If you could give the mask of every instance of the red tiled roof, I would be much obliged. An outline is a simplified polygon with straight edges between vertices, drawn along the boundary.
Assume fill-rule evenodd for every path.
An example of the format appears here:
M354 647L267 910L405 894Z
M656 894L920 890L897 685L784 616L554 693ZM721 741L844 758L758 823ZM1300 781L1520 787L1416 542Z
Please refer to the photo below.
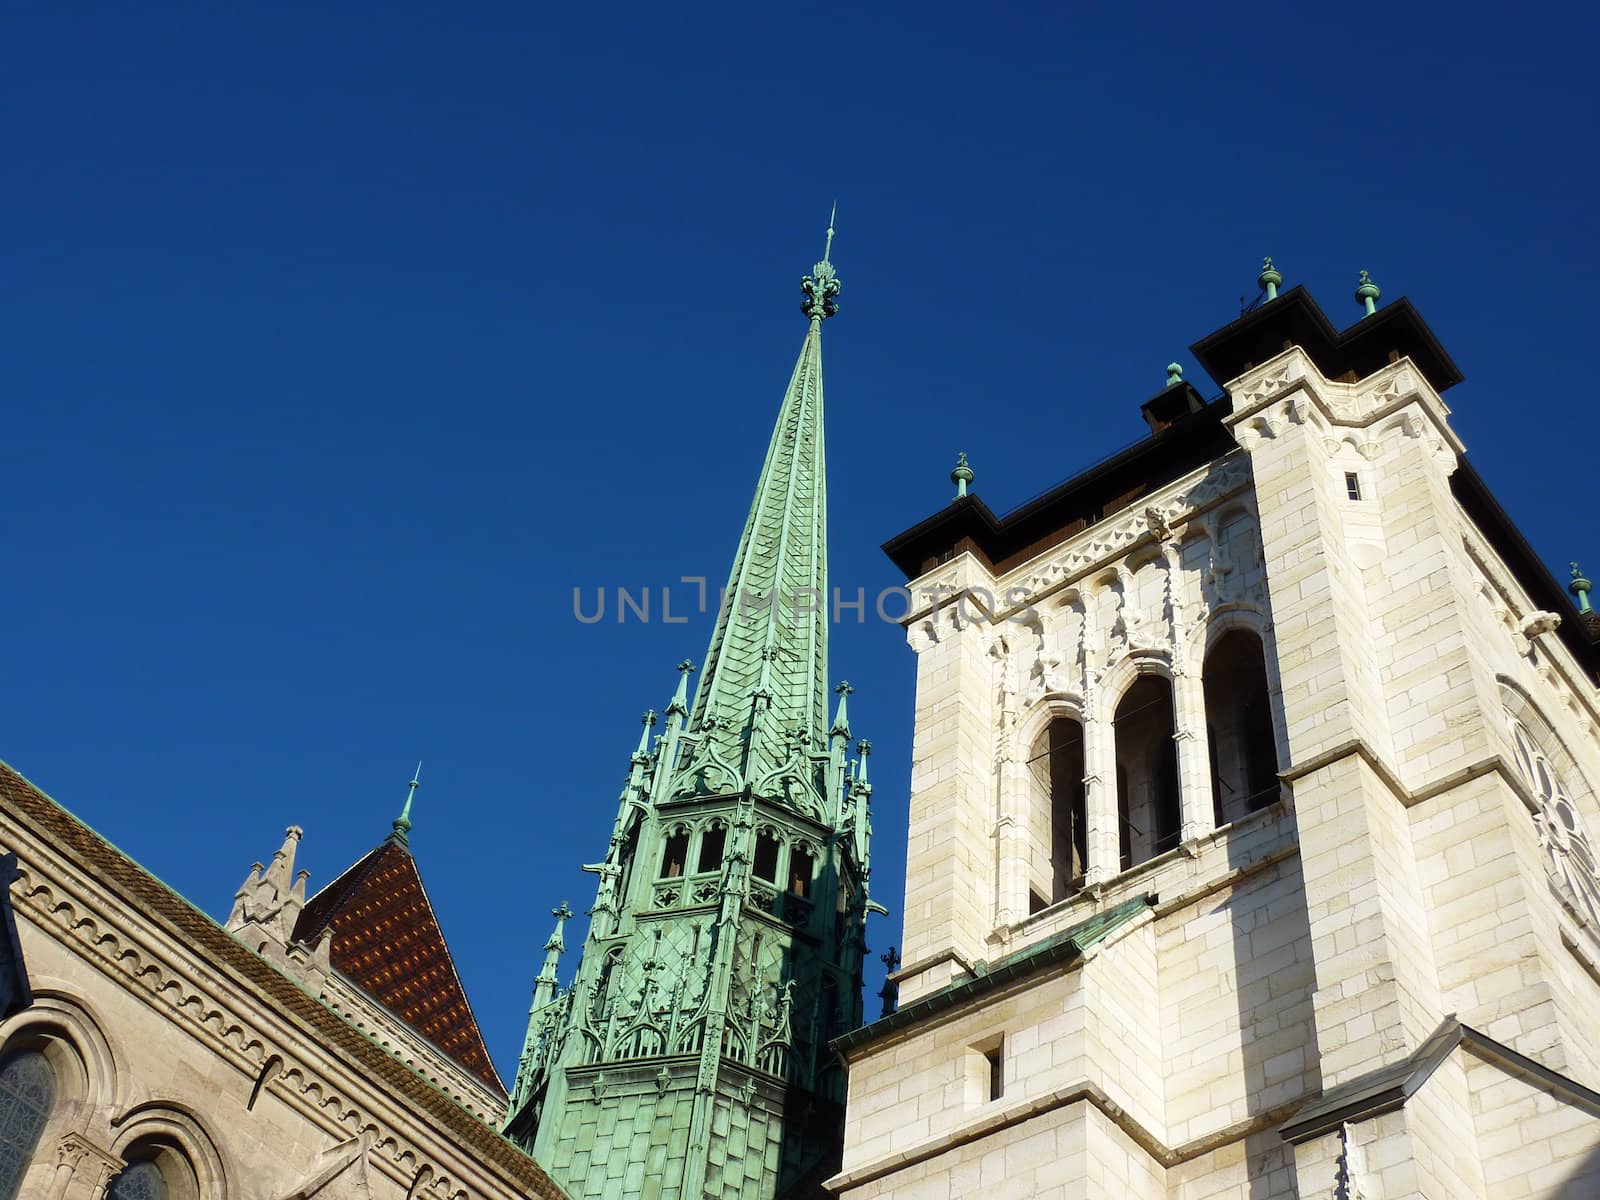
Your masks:
M412 855L392 837L374 849L308 901L296 924L293 938L314 944L325 928L332 928L331 964L355 985L501 1096L506 1094L490 1058Z

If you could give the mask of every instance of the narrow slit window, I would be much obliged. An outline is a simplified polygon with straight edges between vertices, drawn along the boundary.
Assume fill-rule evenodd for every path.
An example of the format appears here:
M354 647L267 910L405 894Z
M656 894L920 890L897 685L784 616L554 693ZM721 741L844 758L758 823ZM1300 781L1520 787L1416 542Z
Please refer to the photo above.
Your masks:
M988 1100L993 1101L1002 1098L1004 1091L1004 1047L1003 1040L985 1052L988 1080Z
M1355 472L1347 472L1344 477L1347 495L1350 500L1357 501L1362 500L1359 477Z

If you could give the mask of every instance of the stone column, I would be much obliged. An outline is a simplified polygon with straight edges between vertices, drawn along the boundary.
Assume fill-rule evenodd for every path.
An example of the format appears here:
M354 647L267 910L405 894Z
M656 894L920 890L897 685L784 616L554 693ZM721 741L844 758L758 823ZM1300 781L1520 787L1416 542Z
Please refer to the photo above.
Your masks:
M1012 925L1024 919L1029 914L1030 869L1038 830L1032 829L1029 817L1029 768L1025 760L1027 749L1010 742L1004 751L998 774L999 814L995 827L998 875L996 923L1001 926Z
M1102 713L1097 698L1088 705L1084 725L1085 767L1085 802L1087 821L1087 862L1084 884L1091 887L1106 883L1120 871L1119 817L1117 804L1114 729L1109 714Z
M1181 841L1187 843L1210 834L1215 829L1215 812L1213 800L1203 682L1200 675L1176 668L1173 683L1174 716L1181 803Z

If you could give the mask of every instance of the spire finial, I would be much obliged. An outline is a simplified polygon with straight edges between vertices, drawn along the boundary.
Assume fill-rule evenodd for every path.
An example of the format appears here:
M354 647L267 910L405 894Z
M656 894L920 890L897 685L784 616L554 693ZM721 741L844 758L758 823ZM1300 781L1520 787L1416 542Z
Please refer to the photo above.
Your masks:
M1183 368L1181 364L1177 362L1171 362L1166 366L1167 380L1166 386L1170 388L1182 382L1182 374Z
M847 698L855 690L848 681L841 681L833 690L839 697L839 701L835 716L830 731L830 736L841 736L847 739L851 736L847 708Z
M688 715L688 678L696 669L695 663L686 658L679 663L676 668L679 673L679 681L674 695L666 711L669 717L676 715L682 717Z
M840 290L840 284L831 261L831 248L834 235L834 221L837 205L835 201L826 234L825 249L822 259L814 265L812 274L804 276L801 283L802 294L806 297L802 302L802 312L817 326L821 321L836 314L838 307L835 298Z
M1588 614L1594 611L1591 606L1588 596L1592 586L1591 581L1584 577L1578 563L1574 561L1570 565L1572 578L1568 589L1576 598L1580 614Z
M1369 316L1375 314L1376 302L1381 296L1381 292L1378 286L1372 280L1367 270L1360 270L1359 275L1359 282L1355 294L1356 301L1364 307L1365 315Z
M408 785L408 792L401 813L393 822L394 838L402 844L407 842L409 832L412 826L410 815L415 793L420 785L420 769L422 764L419 760L412 779Z
M1259 286L1264 290L1266 300L1270 301L1277 298L1277 290L1283 279L1282 275L1274 266L1272 258L1268 256L1263 258L1263 267L1258 279Z
M966 453L962 450L958 455L958 462L950 477L957 486L956 499L964 497L968 494L968 485L972 483L975 477L974 473L970 467Z

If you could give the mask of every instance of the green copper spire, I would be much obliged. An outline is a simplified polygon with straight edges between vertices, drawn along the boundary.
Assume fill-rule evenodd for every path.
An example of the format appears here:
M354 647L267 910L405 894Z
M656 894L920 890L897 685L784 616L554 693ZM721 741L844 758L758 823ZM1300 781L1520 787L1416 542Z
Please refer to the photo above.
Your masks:
M391 839L404 846L408 844L408 835L412 825L410 817L414 796L420 784L420 771L421 763L419 759L413 778L409 783L407 795L400 815L393 821Z
M505 1128L570 1195L619 1200L638 1195L765 1200L812 1193L815 1180L837 1169L846 1081L828 1041L862 1022L861 988L867 918L885 911L869 894L871 821L865 741L852 762L848 684L840 684L837 715L828 723L828 617L821 327L837 310L831 219L823 256L802 283L809 328L776 420L692 702L688 688L695 665L684 660L658 737L646 713L602 859L582 868L598 877L591 918L569 988L556 983L561 924L546 949Z
M827 576L821 331L824 320L836 314L840 284L830 259L834 228L831 217L823 257L801 283L809 327L783 401L734 559L688 723L692 748L681 772L677 792L725 792L758 782L780 771L796 757L795 730L803 730L819 744L826 730L828 582ZM800 774L810 774L802 756Z

